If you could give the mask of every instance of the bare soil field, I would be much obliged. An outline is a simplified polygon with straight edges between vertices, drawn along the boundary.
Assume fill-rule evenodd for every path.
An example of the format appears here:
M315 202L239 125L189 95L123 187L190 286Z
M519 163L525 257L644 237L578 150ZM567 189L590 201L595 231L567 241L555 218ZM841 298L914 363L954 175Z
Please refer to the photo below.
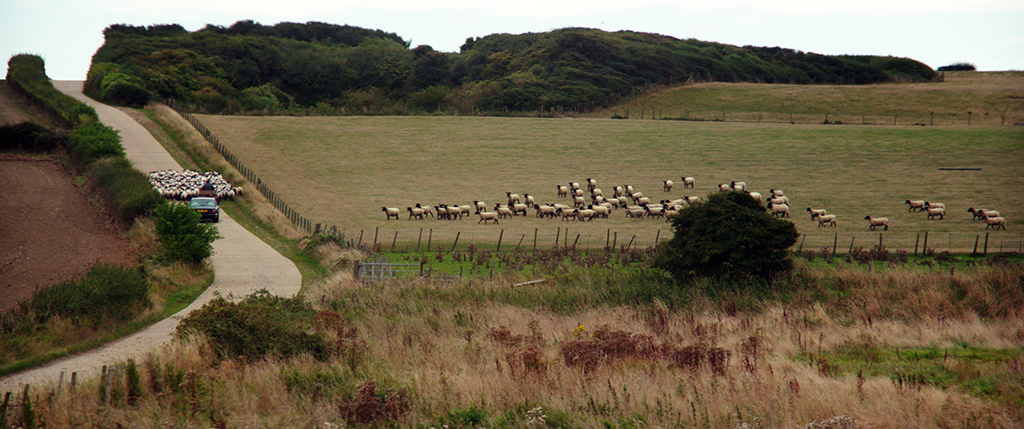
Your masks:
M45 158L0 154L0 312L16 307L18 302L28 298L39 287L69 279L82 274L96 263L131 264L137 256L129 241L96 204L76 188L73 177L58 162ZM0 124L18 123L33 118L33 113L22 106L5 91L0 91Z

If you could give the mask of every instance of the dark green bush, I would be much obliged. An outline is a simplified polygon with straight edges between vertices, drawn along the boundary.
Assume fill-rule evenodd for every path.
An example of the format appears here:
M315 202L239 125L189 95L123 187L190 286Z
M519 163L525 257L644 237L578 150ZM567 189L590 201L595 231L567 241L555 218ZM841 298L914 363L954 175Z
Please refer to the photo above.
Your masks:
M672 218L672 226L675 234L655 261L655 266L667 270L678 280L687 281L696 278L709 278L729 280L752 278L770 280L791 270L793 265L789 249L796 242L798 235L794 225L788 221L772 218L761 204L743 192L723 192L710 195L705 203L688 207Z
M154 190L146 175L133 168L128 160L124 158L114 158L95 163L91 166L87 174L97 193L109 210L118 214L120 222L127 223L138 217L152 214L157 207L167 204L165 200Z
M94 109L55 89L45 73L44 62L41 57L35 55L21 54L12 57L8 63L7 80L16 88L40 103L63 120L68 127L77 127L97 122L97 116Z
M87 164L107 156L124 156L124 151L118 131L101 123L97 122L76 129L71 135L69 141L69 151L81 164Z
M35 153L50 152L65 146L68 139L65 134L53 131L33 122L24 122L12 125L0 126L0 151L27 152Z
M191 314L178 325L177 334L182 337L194 332L207 336L218 359L240 359L257 360L270 355L285 358L307 353L322 362L330 357L332 349L322 333L308 333L313 329L315 313L301 298L286 298L274 296L263 290L248 296L237 304L218 296Z
M157 237L163 247L163 252L168 259L196 264L200 264L213 253L212 242L218 238L216 227L211 224L201 224L200 215L187 206L180 204L164 204L155 209L155 225Z
M940 67L936 70L941 71L976 71L976 65L966 62L959 62L949 65Z
M108 265L97 265L82 277L66 281L40 289L34 293L27 305L35 314L40 323L44 323L53 316L59 316L82 321L86 319L96 324L106 321L127 321L141 310L150 306L148 281L139 267L130 268Z

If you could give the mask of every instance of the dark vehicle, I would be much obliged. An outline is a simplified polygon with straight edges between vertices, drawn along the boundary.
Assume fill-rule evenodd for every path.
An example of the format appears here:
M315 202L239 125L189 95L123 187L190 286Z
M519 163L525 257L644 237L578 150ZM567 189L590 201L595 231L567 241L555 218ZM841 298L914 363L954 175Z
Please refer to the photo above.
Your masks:
M189 207L201 215L201 220L208 220L214 222L219 222L219 207L215 198L205 197L193 197L189 203Z

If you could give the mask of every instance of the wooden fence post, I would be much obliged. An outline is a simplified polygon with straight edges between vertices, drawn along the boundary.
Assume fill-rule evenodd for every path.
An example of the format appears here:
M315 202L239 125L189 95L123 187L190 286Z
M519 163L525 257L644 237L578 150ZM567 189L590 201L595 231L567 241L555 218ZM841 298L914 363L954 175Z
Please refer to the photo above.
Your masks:
M536 251L537 246L538 228L535 228L533 250Z
M989 234L990 233L986 232L986 239L984 243L984 255L987 255L987 250L989 238Z
M560 235L560 227L557 227L556 232L556 239L555 241L554 248L557 248L559 243Z
M500 252L501 244L502 242L504 229L502 229L500 230L499 239L497 245L497 247L496 252Z
M422 238L422 232L423 228L421 226L419 233L416 250L417 252L419 251Z
M429 229L428 242L426 249L427 252L429 252L431 247L432 237L432 229L433 228Z
M928 242L928 231L925 231L924 236L923 246L922 250L922 254L927 255L928 253L928 246L927 248Z
M920 239L920 233L918 233L916 238L915 243L914 255L916 256L918 253L918 246Z
M7 428L7 418L6 418L8 411L10 400L11 392L7 391L5 394L3 402L0 406L0 427Z
M980 236L981 235L977 235L976 238L976 240L972 254L973 255L977 255L978 252L977 252Z
M835 233L834 238L834 243L832 256L833 260L835 256L837 251L838 235L838 233Z
M396 229L395 234L393 240L393 242L391 248L391 252L394 252L396 241L397 243L397 238L398 232ZM319 229L319 224L317 224L318 226Z
M456 248L461 232L462 231L458 231L452 249L453 253ZM460 276L461 278L461 274L460 272Z

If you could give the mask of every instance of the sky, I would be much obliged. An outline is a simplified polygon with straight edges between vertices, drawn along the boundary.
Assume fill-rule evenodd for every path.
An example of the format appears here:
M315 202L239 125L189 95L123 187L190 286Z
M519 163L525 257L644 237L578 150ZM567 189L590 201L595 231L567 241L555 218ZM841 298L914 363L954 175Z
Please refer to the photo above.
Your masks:
M721 0L358 0L0 0L0 54L6 60L21 52L43 57L49 78L59 80L85 80L93 53L103 44L103 29L114 24L136 25L179 24L192 32L210 24L227 27L238 21L249 19L268 26L282 22L321 22L383 30L397 35L415 46L428 45L439 51L457 52L466 39L498 33L521 34L570 27L585 27L610 31L629 30L734 45L779 47L830 55L874 55L913 58L935 68L961 62L972 63L981 71L1024 70L1024 0Z

